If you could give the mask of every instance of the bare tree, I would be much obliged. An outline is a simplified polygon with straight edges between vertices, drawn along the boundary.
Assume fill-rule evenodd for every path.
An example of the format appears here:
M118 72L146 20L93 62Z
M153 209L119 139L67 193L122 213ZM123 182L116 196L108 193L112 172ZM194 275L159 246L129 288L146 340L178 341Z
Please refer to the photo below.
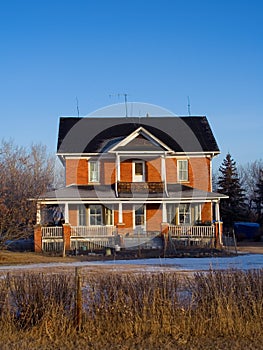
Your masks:
M249 162L244 165L239 165L238 170L240 181L242 187L245 191L246 202L248 209L248 218L253 221L256 220L256 213L254 203L255 205L255 199L257 187L258 182L259 184L260 176L261 172L263 168L263 161L261 160L255 160L257 161Z
M54 186L55 172L55 158L47 153L46 147L40 144L34 144L27 148L15 145L12 141L5 141L3 140L0 145L0 247L7 240L23 237L27 237L32 234L36 216L36 205L35 201L30 201L29 198L36 198L42 193Z

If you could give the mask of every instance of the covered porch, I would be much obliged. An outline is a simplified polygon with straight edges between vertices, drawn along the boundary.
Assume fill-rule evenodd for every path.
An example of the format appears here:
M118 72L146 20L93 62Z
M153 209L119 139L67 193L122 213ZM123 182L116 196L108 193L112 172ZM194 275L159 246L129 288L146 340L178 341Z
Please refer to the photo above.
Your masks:
M215 244L222 244L221 228L219 208L220 195L193 189L189 187L177 184L168 187L169 196L159 197L155 194L142 195L138 192L123 198L116 197L112 187L99 186L95 189L89 186L70 186L50 193L49 198L45 197L38 201L37 214L37 223L35 231L35 251L48 251L63 247L68 251L76 249L92 250L98 248L116 247L124 249L144 245L150 248L156 246L160 247L160 240L152 243L156 237L162 238L164 245L168 238L181 245Z

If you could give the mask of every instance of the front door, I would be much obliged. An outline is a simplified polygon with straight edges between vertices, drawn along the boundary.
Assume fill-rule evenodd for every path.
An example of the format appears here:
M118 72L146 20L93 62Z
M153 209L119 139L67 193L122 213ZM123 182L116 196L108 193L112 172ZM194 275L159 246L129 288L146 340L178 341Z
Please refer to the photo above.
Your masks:
M145 182L145 162L143 161L133 161L133 182Z

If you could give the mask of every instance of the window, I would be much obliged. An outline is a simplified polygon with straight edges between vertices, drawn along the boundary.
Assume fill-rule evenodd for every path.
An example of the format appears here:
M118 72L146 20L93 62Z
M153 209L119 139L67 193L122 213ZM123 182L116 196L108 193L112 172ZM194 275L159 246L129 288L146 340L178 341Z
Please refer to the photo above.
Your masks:
M84 204L80 204L82 205L79 205L78 211L79 215L79 226L86 226L86 206Z
M141 175L142 177L143 173L143 163L139 162L136 162L135 165L135 175Z
M133 181L136 182L144 182L145 180L145 165L144 161L133 161Z
M176 209L177 209L175 205L173 204L167 204L167 222L173 225L176 225Z
M181 225L185 224L190 225L194 225L198 224L201 220L201 205L200 203L190 204L191 203L178 204L172 203L174 204L167 204L167 221L169 224L176 225Z
M101 225L103 224L102 219L103 218L102 213L102 206L100 205L90 205L89 208L89 212L90 226L95 225Z
M89 182L99 182L99 161L89 161Z
M178 181L188 181L188 160L178 160L177 163L177 169Z
M191 224L191 219L190 204L180 204L179 207L179 223L182 224Z
M104 208L104 214L105 218L104 219L105 225L113 225L113 212L112 208L111 208L107 206L107 207Z
M145 225L145 214L144 205L143 205L140 207L135 209L134 212L134 223L135 229L143 229L144 231Z

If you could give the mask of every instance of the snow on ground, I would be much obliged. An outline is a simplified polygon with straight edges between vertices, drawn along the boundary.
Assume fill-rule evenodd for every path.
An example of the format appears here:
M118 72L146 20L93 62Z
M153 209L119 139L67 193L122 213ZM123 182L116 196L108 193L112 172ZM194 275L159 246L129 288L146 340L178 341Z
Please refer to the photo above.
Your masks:
M0 272L4 273L14 271L21 271L25 272L29 270L43 270L48 269L52 270L57 268L61 268L65 269L69 268L82 267L99 270L107 269L107 271L111 270L116 271L143 271L147 272L168 271L206 271L210 269L214 270L229 269L239 269L243 270L263 268L263 254L243 254L238 256L228 257L218 257L196 258L165 258L147 259L125 260L97 261L90 261L66 263L45 263L21 265L4 266L0 266Z

